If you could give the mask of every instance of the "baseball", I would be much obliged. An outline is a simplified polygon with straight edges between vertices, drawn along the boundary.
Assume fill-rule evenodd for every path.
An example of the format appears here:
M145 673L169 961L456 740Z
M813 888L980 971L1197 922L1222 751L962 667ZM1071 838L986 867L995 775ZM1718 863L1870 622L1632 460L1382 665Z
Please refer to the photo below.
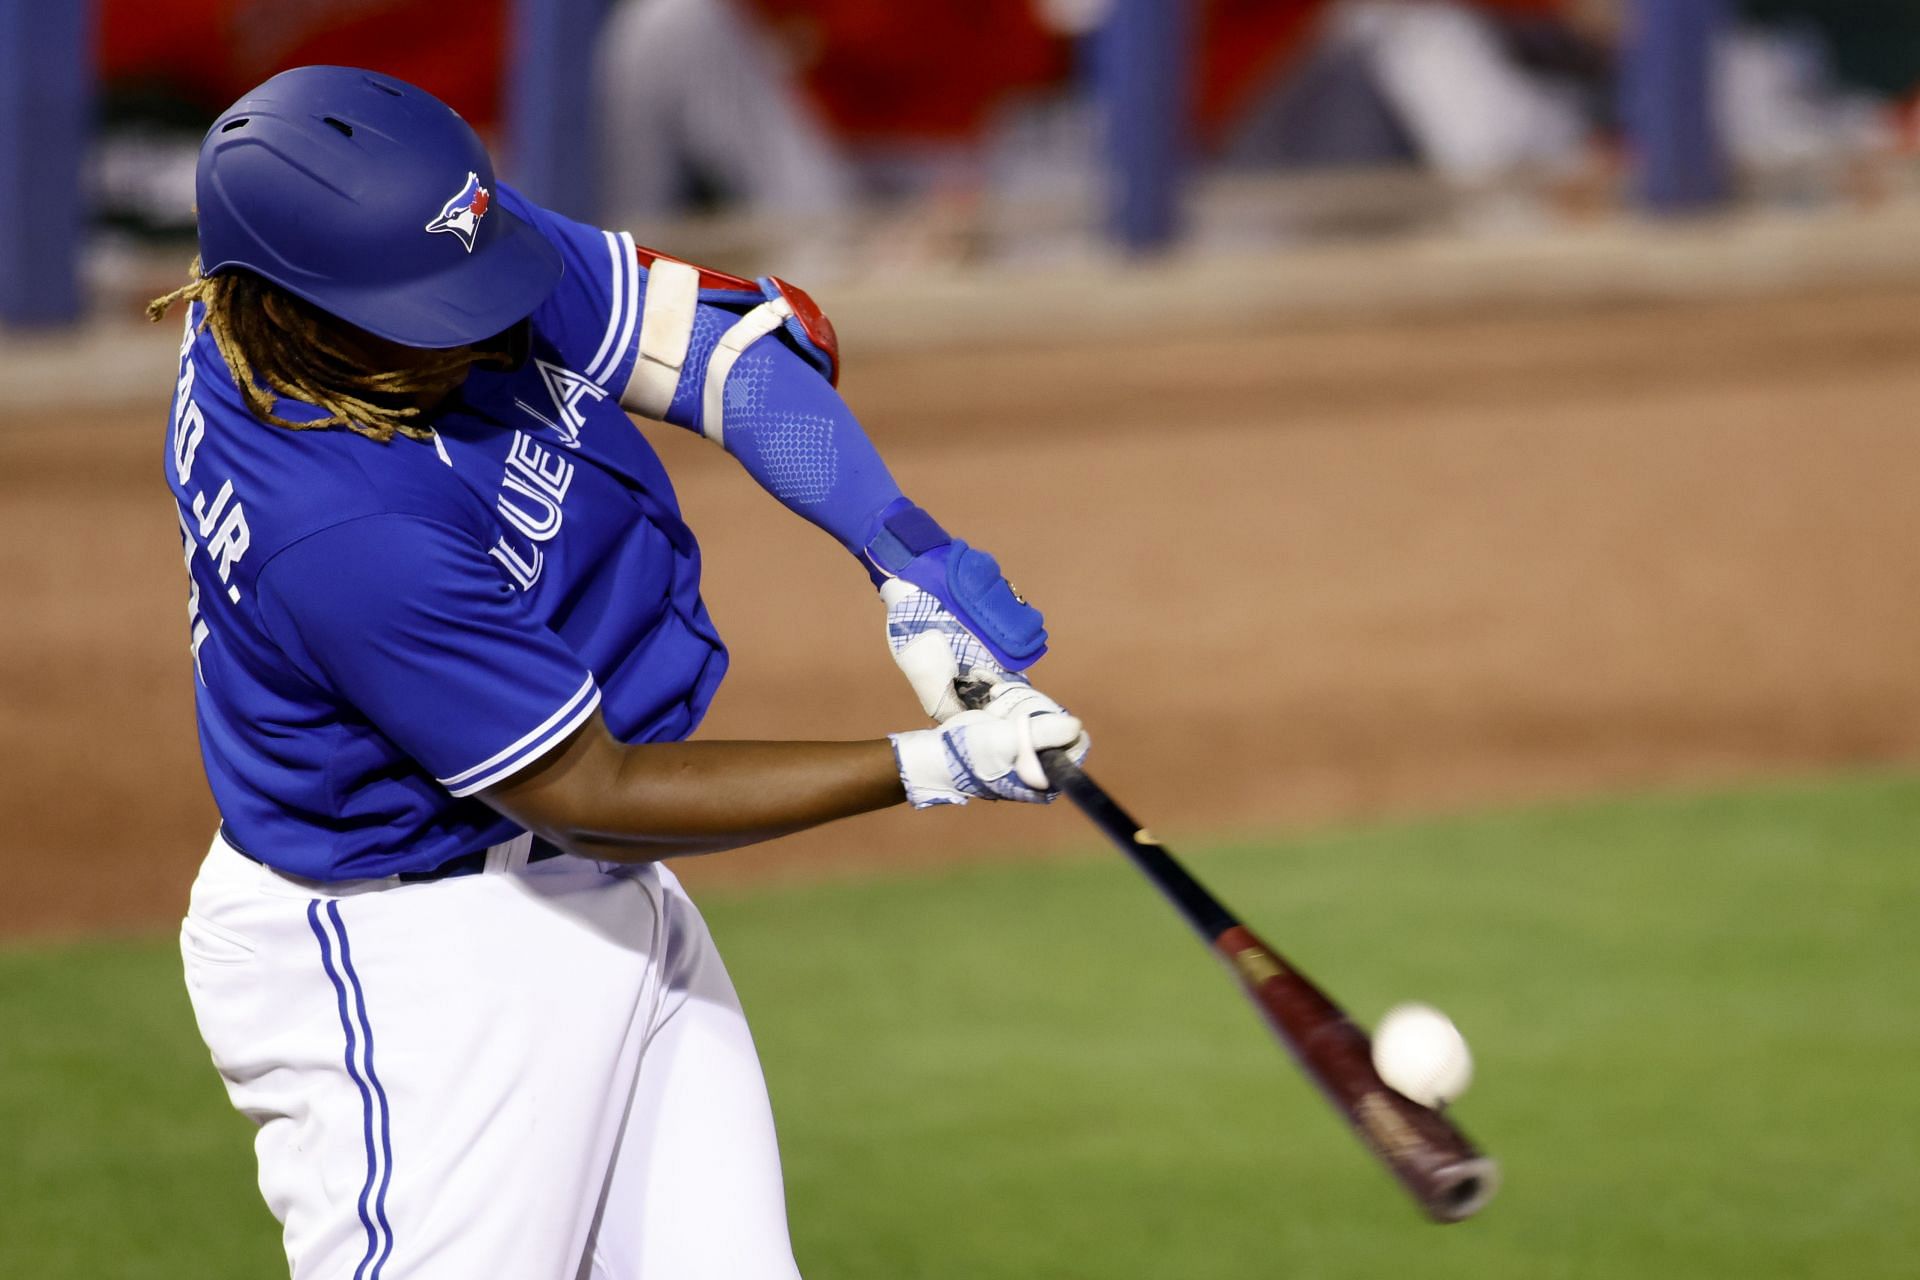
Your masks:
M1386 1084L1421 1105L1438 1108L1457 1100L1466 1090L1472 1079L1472 1061L1464 1037L1446 1015L1429 1004L1407 1003L1395 1006L1382 1017L1373 1039L1372 1053L1375 1070Z

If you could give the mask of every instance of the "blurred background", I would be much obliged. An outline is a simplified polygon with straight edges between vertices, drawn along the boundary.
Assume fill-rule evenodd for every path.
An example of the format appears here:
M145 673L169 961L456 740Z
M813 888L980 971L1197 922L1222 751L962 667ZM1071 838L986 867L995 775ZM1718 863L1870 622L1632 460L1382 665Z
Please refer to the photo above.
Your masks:
M1296 1080L1172 920L1067 810L893 813L686 867L756 1021L783 1127L801 1261L811 1276L1171 1276L1224 1268L1298 1276L1905 1275L1920 1244L1920 1102L1915 1098L1920 720L1920 438L1920 4L1879 0L0 0L0 778L0 1275L103 1277L271 1275L275 1229L249 1187L248 1143L194 1037L169 936L216 820L197 762L178 537L158 461L179 330L145 325L140 304L182 280L193 251L193 164L202 130L231 99L282 67L339 61L407 77L453 103L493 144L501 177L553 207L711 267L792 278L819 298L843 335L844 391L912 496L1005 563L1055 637L1039 681L1089 720L1098 775L1365 1020L1405 997L1443 1003L1474 1042L1483 1080L1462 1118L1508 1164L1509 1190L1480 1221L1439 1234L1419 1224ZM705 735L867 737L917 722L862 574L697 440L649 424L707 554L708 599L737 662Z

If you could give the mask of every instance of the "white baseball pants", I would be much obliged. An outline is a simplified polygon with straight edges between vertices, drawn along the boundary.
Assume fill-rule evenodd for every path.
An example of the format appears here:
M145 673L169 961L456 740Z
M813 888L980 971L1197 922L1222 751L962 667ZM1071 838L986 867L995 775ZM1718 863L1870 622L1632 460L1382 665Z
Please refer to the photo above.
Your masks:
M624 867L560 857L526 866L526 836L492 851L488 872L426 883L368 881L326 886L279 875L216 840L195 884L181 936L186 978L200 1029L235 1107L256 1123L260 1190L279 1222L295 1280L795 1280L773 1122L757 1057L733 988L699 913L665 867Z

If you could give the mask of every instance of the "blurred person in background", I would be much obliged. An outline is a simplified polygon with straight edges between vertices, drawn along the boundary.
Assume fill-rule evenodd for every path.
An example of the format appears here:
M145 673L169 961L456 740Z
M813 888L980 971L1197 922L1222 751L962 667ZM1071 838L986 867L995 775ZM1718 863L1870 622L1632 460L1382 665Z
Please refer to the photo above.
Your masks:
M867 189L882 197L923 191L948 181L973 182L981 144L1009 104L1023 94L1056 89L1065 83L1071 64L1070 49L1033 0L948 0L906 5L860 0L749 0L777 31L793 56L803 85L844 145L857 156Z
M801 89L791 61L758 14L735 0L622 0L610 14L600 41L597 62L602 190L606 207L631 220L658 219L701 206L732 205L749 213L785 214L822 222L849 215L855 199L855 180L848 160Z
M1617 128L1617 63L1632 11L1620 0L1214 0L1203 8L1204 39L1199 98L1202 138L1226 165L1242 168L1419 163L1455 187L1484 188L1517 178L1580 184L1609 167L1604 155ZM1725 147L1736 170L1753 176L1815 170L1821 191L1837 185L1831 169L1890 148L1893 102L1912 99L1920 78L1920 6L1869 0L1741 0L1714 53L1714 101Z
M1566 0L1288 0L1215 0L1203 9L1203 57L1199 106L1203 137L1224 162L1235 168L1352 166L1417 162L1457 186L1478 186L1519 174L1567 175L1587 162L1600 115L1607 66L1577 24L1578 10Z
M1858 164L1890 153L1896 145L1899 103L1911 101L1920 82L1920 6L1888 0L1739 0L1739 23L1719 48L1717 100L1727 149L1737 167L1753 175L1808 174L1822 187L1848 183L1847 168L1858 178Z
M979 254L987 201L1034 195L1035 174L1061 175L1069 185L1090 176L1095 156L1089 122L1074 116L1071 45L1043 0L928 0L908 5L859 0L749 0L789 50L801 82L847 156L866 199L889 214L861 239L862 266L883 269L963 262ZM1048 114L1057 106L1066 112L1063 131ZM1038 231L1022 222L1022 238Z
M859 201L917 205L926 224L974 221L981 196L1084 196L1096 182L1095 123L1074 44L1095 32L1112 8L1108 0L941 0L908 6L866 0L624 0L609 28L600 68L606 173L620 174L610 205L630 216L652 217L705 205L832 222ZM1371 0L1201 0L1193 104L1203 149L1236 168L1417 161L1461 185L1484 184L1518 172L1561 173L1578 168L1588 156L1594 115L1586 83L1566 70L1605 70L1563 22L1568 0ZM1535 46L1581 54L1560 64L1523 57L1522 35Z
M902 6L865 0L623 0L608 22L598 63L603 163L609 208L639 220L713 210L744 213L777 238L790 240L780 255L804 254L815 273L831 270L833 242L859 236L862 262L902 255L922 261L963 252L946 225L968 222L980 194L995 183L993 157L1021 147L1006 140L1011 108L1024 94L1064 91L1069 47L1031 0L983 0ZM857 211L879 205L897 214L878 237L852 225ZM1083 146L1072 167L1087 171L1090 147Z
M613 0L597 50L599 161L606 213L637 220L734 210L757 222L753 233L826 275L857 241L860 264L966 257L983 222L983 197L1014 203L1019 241L1044 246L1045 203L1083 209L1099 184L1098 114L1088 81L1111 0L619 0ZM1243 172L1391 164L1420 166L1462 191L1604 189L1616 127L1614 64L1626 8L1622 0L1195 0L1194 137L1205 163ZM468 0L455 23L434 0L101 0L98 47L103 129L92 167L101 221L143 234L190 235L192 159L202 130L222 103L276 70L301 63L366 63L425 86L486 133L500 122L510 0ZM1890 153L1896 136L1890 104L1905 97L1910 138L1920 144L1920 7L1881 0L1739 0L1740 26L1721 43L1716 92L1729 154L1742 173L1808 175L1816 192L1840 183L1852 158ZM896 214L877 227L860 216L877 202Z

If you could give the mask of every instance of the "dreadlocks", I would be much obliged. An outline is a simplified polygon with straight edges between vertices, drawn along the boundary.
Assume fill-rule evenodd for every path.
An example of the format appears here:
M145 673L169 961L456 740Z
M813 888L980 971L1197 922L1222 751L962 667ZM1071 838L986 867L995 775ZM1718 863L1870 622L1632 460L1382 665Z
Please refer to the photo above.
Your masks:
M339 344L341 322L252 272L238 270L205 275L196 257L187 284L147 305L148 319L158 323L177 302L205 304L201 328L210 330L253 415L264 423L299 431L342 427L385 444L397 433L419 441L433 438L416 398L426 392L449 385L475 365L510 363L504 354L467 349L441 354L403 371L371 371ZM291 420L274 412L277 398L301 401L320 409L325 415L312 421Z

